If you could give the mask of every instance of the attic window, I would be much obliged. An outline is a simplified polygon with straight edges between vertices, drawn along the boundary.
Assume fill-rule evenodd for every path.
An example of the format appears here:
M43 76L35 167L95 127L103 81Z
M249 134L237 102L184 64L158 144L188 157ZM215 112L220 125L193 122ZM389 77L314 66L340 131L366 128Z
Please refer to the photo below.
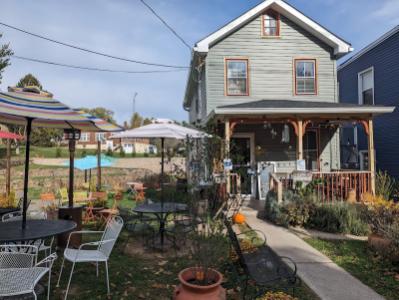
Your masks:
M263 36L279 36L280 34L280 17L278 13L272 10L268 10L263 14L262 19L262 28Z

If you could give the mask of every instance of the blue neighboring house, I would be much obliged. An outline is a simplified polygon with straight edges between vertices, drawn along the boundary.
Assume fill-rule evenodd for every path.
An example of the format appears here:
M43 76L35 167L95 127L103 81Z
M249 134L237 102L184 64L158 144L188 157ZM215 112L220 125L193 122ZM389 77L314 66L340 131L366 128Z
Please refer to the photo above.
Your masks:
M338 71L339 93L340 101L344 103L395 106L399 105L399 25L363 49L339 66ZM385 170L391 175L399 179L399 159L398 155L399 147L399 109L391 113L375 118L374 125L374 130L377 170ZM368 149L366 136L362 127L349 124L341 130L341 167L349 169L368 170Z

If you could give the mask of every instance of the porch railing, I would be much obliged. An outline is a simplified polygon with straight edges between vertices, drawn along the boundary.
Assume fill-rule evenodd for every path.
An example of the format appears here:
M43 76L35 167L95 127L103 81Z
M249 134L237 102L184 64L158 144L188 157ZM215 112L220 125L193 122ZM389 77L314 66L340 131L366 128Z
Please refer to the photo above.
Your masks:
M313 173L313 179L320 179L320 183L316 184L316 191L321 202L342 201L362 201L364 193L372 193L371 178L372 172L368 171L337 171L335 172L317 172Z
M323 202L342 201L362 201L364 193L372 193L371 178L371 171L335 171L333 172L314 172L312 177L315 184L315 191L318 197L319 201ZM276 193L278 201L281 201L284 188L285 189L293 189L294 187L292 178L289 176L281 176L279 177L275 174L271 174L270 181L270 190L272 190Z

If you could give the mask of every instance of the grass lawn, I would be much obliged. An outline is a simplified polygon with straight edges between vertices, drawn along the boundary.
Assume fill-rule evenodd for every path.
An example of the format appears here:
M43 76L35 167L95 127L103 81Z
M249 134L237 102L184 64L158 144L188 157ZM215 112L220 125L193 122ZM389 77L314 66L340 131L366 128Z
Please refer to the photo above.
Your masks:
M386 299L395 300L399 299L399 265L395 266L388 262L383 260L368 248L366 241L330 241L310 238L312 239L305 239L309 244L329 257L336 263L364 283L386 298Z
M95 265L87 264L78 264L75 270L68 299L79 299L83 300L96 299L153 299L162 300L171 299L175 286L179 284L177 274L183 269L192 266L192 262L189 255L185 255L177 257L174 251L163 254L149 250L142 251L140 238L123 231L118 241L110 258L109 271L112 296L107 297L106 292L104 265L100 265L100 274L98 279L95 274ZM241 299L239 296L240 282L232 267L231 262L227 256L219 262L218 270L222 272L226 279L223 285L228 291L227 299ZM60 288L56 288L55 284L58 277L61 260L61 254L54 268L52 291L51 299L61 299L63 291L66 287L68 277L70 269L70 264L67 264L67 268L62 277ZM296 290L296 298L303 300L310 300L317 299L307 287L303 286ZM250 296L253 289L249 286L248 298L252 299ZM44 299L43 295L40 299Z

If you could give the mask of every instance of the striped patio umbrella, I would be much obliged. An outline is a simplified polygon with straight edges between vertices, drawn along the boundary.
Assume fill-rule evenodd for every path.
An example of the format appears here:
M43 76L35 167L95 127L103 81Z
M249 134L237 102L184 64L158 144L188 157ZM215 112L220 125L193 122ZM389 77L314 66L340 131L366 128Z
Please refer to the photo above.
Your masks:
M23 207L23 216L22 227L25 228L26 224L27 197L28 189L29 160L30 156L30 137L32 127L45 127L63 129L69 129L87 131L102 131L94 122L65 105L59 101L48 96L48 94L17 91L11 92L0 92L0 122L8 124L26 125L26 143L24 186ZM70 176L70 191L73 190L73 170ZM70 199L70 206L73 206L73 195Z

